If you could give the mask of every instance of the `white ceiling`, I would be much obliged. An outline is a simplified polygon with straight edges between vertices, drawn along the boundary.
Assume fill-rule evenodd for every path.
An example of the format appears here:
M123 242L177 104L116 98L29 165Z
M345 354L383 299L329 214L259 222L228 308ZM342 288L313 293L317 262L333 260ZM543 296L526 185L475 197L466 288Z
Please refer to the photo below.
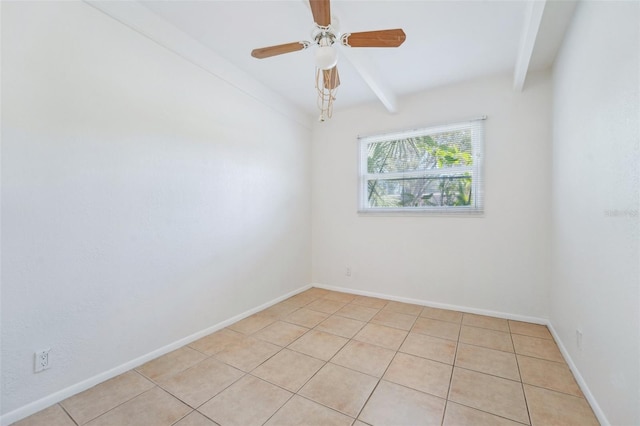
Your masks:
M394 28L403 28L408 39L398 48L378 48L358 49L355 66L342 51L339 62L341 84L335 106L335 110L378 99L357 69L363 65L379 76L380 83L393 94L401 95L495 73L513 73L517 60L527 16L527 0L502 1L402 1L332 0L332 15L338 19L340 32L352 32ZM223 1L142 1L142 5L267 86L309 114L316 114L314 48L260 60L250 57L253 48L309 39L314 23L306 0L266 1L227 0ZM546 68L553 62L573 10L566 2L547 1L529 69Z

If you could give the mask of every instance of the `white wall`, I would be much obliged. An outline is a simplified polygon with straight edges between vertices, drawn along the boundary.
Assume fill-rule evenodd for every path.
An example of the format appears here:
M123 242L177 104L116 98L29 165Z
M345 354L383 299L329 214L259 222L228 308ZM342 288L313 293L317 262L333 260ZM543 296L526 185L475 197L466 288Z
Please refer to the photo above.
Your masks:
M310 283L310 131L87 5L79 2L2 3L2 413L8 412L188 336ZM33 351L51 347L51 370L33 374Z
M639 212L640 204L640 66L640 3L636 2L580 2L554 67L553 112L553 267L551 321L609 422L615 425L640 425L640 230ZM579 350L576 343L576 328L583 332L583 348Z
M513 90L511 76L487 78L433 90L400 99L401 112L391 116L378 104L367 105L336 113L332 119L314 128L312 162L313 243L312 278L317 283L428 301L536 317L546 317L548 310L550 199L550 115L551 95L550 74L530 75L525 92L518 93ZM487 114L485 133L485 217L416 217L406 216L384 217L357 214L358 186L358 155L357 136L462 120ZM352 277L345 276L345 266L352 267Z

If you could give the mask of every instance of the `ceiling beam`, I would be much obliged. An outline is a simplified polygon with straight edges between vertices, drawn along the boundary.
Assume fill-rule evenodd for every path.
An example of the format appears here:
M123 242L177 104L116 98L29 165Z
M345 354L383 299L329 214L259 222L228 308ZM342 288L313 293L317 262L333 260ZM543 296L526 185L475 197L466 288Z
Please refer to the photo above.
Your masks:
M514 75L514 90L518 91L522 91L523 89L530 62L540 27L545 6L547 0L528 0L523 28L518 55L516 61Z
M398 112L397 97L395 93L380 74L378 69L365 52L347 47L340 50L340 52L351 64L384 106L390 113L394 113Z

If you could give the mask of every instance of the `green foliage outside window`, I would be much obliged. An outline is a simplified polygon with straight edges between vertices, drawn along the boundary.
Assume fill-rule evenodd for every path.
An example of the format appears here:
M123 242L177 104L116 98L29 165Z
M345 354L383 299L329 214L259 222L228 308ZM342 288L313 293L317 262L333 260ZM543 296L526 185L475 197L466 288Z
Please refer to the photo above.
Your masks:
M367 196L368 206L375 208L469 206L472 202L472 176L469 169L473 164L471 130L460 130L397 140L369 143L367 147L367 173L377 177L367 181Z

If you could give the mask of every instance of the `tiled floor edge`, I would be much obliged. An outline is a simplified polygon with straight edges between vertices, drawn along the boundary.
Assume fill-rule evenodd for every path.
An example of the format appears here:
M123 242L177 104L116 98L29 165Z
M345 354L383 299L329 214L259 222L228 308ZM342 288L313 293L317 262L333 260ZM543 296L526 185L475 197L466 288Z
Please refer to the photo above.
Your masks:
M553 337L557 344L559 349L572 372L577 383L591 407L595 415L602 426L610 426L611 424L602 410L576 365L570 355L561 339L550 320L547 320L545 324L549 329Z
M483 309L471 308L463 306L438 303L424 300L403 297L343 287L321 284L323 283L313 283L312 286L329 290L337 291L359 295L380 298L431 307L458 311L520 321L546 325L549 329L561 352L572 372L579 386L593 410L599 422L604 426L609 426L610 423L603 412L572 359L564 344L555 330L550 320L543 318L526 316Z
M505 319L527 322L537 324L548 325L549 321L545 318L528 316L484 309L434 302L420 299L410 298L349 288L322 284L323 283L312 283L311 286L329 290L343 292L363 296L381 298L394 301L415 304L430 307L451 310L468 313L495 317Z
M312 287L312 284L308 284L249 310L188 336L113 368L51 394L0 416L0 426L6 426L25 418L63 400L132 369L137 367L149 361L179 348L214 332L242 319L304 291Z

